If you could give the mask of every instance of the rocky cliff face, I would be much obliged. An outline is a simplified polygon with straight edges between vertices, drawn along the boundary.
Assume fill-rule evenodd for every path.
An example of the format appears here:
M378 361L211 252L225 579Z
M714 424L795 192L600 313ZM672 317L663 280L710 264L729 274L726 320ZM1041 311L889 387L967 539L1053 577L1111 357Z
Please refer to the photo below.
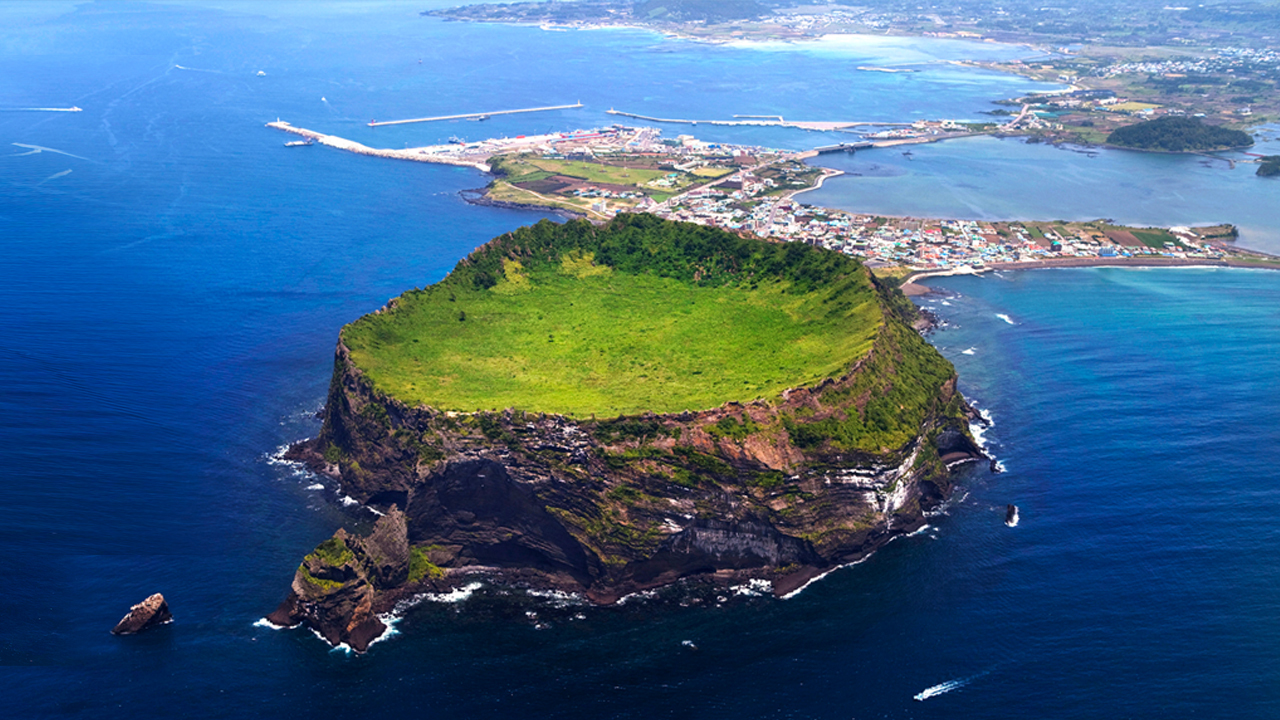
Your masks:
M288 597L267 619L277 625L292 626L302 623L317 631L332 645L345 643L361 653L385 630L385 625L375 614L374 605L379 591L387 591L404 585L410 578L411 557L405 514L393 506L376 524L371 534L365 537L352 536L342 529L306 556L296 572Z
M319 437L292 447L288 456L340 481L344 494L387 512L367 538L340 531L302 561L287 599L271 618L279 624L306 623L330 640L361 649L383 628L377 615L411 592L454 585L477 573L527 585L580 592L596 603L612 603L625 594L695 577L719 583L767 580L782 595L829 568L861 558L894 536L922 526L924 512L951 494L948 464L982 456L967 432L967 407L956 389L955 370L911 326L920 316L904 295L881 286L863 266L844 256L801 245L766 243L699 226L622 214L607 225L538 223L487 242L433 288L408 293L343 330ZM412 344L457 340L435 317L465 319L451 304L459 297L484 304L494 292L513 298L515 280L523 283L518 307L536 313L539 303L558 303L556 294L537 295L539 287L571 287L575 293L624 293L640 275L721 293L771 292L769 303L794 298L797 324L821 316L859 334L843 373L809 385L696 412L632 415L609 419L507 410L499 412L451 412L403 402L415 378L434 384L442 370L423 366ZM844 335L817 330L794 340L824 344Z
M303 560L288 598L270 619L280 624L306 623L331 640L362 649L383 627L375 615L414 588L460 581L472 570L503 571L525 583L581 592L597 603L612 603L625 594L696 576L724 582L762 578L782 595L829 568L861 558L894 536L922 526L924 511L942 502L952 490L947 464L983 456L967 432L967 408L955 387L954 370L893 312L870 353L838 379L788 391L778 398L681 414L590 420L509 410L498 413L445 413L429 407L409 407L374 390L340 343L321 434L290 449L289 456L341 481L343 492L369 505L392 508L367 539L340 532ZM884 401L907 386L929 393L924 413L904 444L874 447L897 417L884 418ZM411 558L420 558L419 572L410 573Z

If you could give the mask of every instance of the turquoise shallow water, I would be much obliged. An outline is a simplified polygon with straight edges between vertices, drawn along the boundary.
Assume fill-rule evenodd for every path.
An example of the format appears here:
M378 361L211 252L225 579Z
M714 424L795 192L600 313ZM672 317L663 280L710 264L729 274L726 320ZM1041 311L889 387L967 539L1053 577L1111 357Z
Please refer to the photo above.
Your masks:
M855 211L900 216L985 219L1054 219L1083 220L1109 218L1119 223L1143 226L1206 225L1229 222L1239 226L1241 246L1280 254L1280 182L1256 176L1257 165L1191 155L1164 155L1112 149L1090 149L1027 144L1023 140L980 137L911 147L908 157L901 148L822 156L820 164L844 171L845 175L828 180L823 187L800 196L805 203ZM1280 154L1275 126L1266 126L1250 153ZM1251 161L1249 154L1221 153L1220 158Z
M281 599L299 557L338 527L368 520L268 456L280 445L315 432L338 328L405 289L433 282L480 242L541 215L466 206L456 193L486 181L472 170L380 161L317 148L283 149L284 136L261 126L276 117L365 140L367 119L584 100L587 110L486 122L485 132L521 133L605 123L605 108L718 117L734 112L897 119L929 106L940 115L973 113L1025 81L940 67L905 77L852 71L859 58L674 43L633 31L549 33L527 28L446 25L417 17L416 8L229 4L0 4L0 108L81 105L78 114L0 113L0 378L0 458L6 471L0 530L8 586L0 605L11 623L0 637L0 697L12 717L259 716L366 716L376 712L438 717L921 717L1276 716L1274 544L1277 351L1277 274L1210 271L1061 271L935 282L959 294L932 303L951 324L932 338L959 367L966 391L997 419L987 434L1008 473L966 475L964 494L926 533L897 541L862 565L836 573L789 601L673 595L614 609L564 608L480 590L464 603L420 605L366 658L331 652L307 632L276 632L253 624ZM155 633L121 640L106 633L130 604L158 589L170 598L178 622ZM965 44L878 45L873 65L963 54ZM724 131L722 138L803 147L822 136L780 131ZM399 128L387 144L472 132L476 123ZM1004 528L1001 507L1012 500L1024 508L1022 526ZM911 696L949 681L965 681L921 704Z

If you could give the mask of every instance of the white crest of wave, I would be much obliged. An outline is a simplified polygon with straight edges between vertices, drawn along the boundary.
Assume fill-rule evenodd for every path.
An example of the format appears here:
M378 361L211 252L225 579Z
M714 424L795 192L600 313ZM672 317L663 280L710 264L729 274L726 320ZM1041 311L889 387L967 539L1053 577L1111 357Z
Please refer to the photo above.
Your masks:
M585 604L585 599L580 594L557 590L546 590L530 589L526 591L528 596L540 599L546 601L551 607L560 608L574 606L580 606Z
M996 317L1011 325L1017 325L1017 323L1010 318L1007 314L997 313Z
M477 582L473 582L443 593L425 593L420 596L422 600L433 602L448 603L458 603L463 602L471 597L475 591L483 587L483 583Z
M756 597L773 593L773 585L771 581L759 578L754 578L743 584L730 587L730 591L739 596Z

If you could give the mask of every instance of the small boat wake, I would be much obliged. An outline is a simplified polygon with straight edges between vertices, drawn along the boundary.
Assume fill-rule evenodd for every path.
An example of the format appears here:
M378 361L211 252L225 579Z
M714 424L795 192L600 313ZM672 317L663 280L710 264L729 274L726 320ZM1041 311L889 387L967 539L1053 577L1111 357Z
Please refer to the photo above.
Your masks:
M19 147L28 149L28 152L11 154L7 157L19 157L39 154L43 152L51 152L82 160L87 160L89 159L63 151L51 148L35 145L14 142L12 145Z
M983 671L983 672L964 678L952 680L927 688L914 696L915 701L924 701L937 696L962 688L974 680L989 674L990 671Z
M1017 323L1010 318L1007 314L997 313L996 317L1011 325L1016 325Z

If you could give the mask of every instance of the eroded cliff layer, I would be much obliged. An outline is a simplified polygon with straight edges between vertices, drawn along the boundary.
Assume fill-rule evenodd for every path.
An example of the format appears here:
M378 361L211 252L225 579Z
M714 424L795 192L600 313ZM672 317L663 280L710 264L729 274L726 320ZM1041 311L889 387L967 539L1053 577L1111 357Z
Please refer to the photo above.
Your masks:
M914 309L897 291L884 288L855 260L804 246L782 247L693 226L628 216L600 230L584 224L537 225L491 242L466 260L433 292L490 291L516 271L536 286L538 266L554 267L564 254L617 273L606 291L618 292L624 272L677 275L693 266L683 282L758 287L774 281L787 293L823 292L819 305L846 321L865 323L866 347L820 381L740 402L681 412L635 413L609 418L522 409L467 411L405 402L374 380L348 345L351 326L343 331L320 435L293 447L289 456L340 480L344 493L373 506L394 507L369 538L353 538L341 530L300 565L289 597L271 619L281 624L307 623L333 641L364 645L379 612L415 588L448 584L479 570L518 577L523 583L580 591L595 602L609 603L626 594L696 575L726 582L766 578L781 595L827 569L863 557L893 536L920 527L925 510L943 501L952 490L947 464L982 455L967 433L967 407L956 389L954 368L911 328ZM636 246L658 261L643 267L610 246L610 233L664 239ZM368 337L431 342L381 327L358 338L367 353ZM379 313L423 312L407 294ZM765 272L782 252L790 254L792 274ZM794 267L808 268L809 277L795 278ZM712 337L732 331L706 327Z

